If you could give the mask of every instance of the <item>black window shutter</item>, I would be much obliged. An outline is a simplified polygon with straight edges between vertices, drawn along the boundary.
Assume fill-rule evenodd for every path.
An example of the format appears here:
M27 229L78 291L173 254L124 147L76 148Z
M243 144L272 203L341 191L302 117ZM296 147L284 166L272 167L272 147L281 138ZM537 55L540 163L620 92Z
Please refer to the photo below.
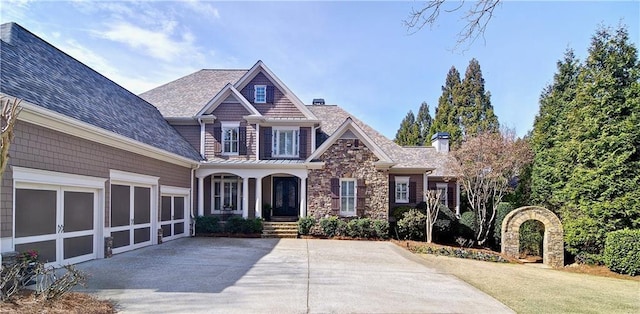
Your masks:
M331 178L330 182L331 200L331 209L336 213L334 214L338 214L340 209L340 182L339 178Z
M417 191L416 182L409 182L409 203L411 203L415 204L417 201Z
M357 215L361 217L364 216L365 205L366 199L366 191L365 180L363 179L357 179L357 189L356 193L357 198L356 203L356 211Z
M270 127L262 127L261 130L261 142L260 159L270 159L272 156L272 128Z
M447 190L447 206L450 208L454 208L454 198L453 196L454 192L454 188L452 187L448 187Z
M275 91L274 86L266 86L266 102L269 103L274 103L274 97Z
M246 126L241 126L240 128L239 126L238 139L238 146L239 144L238 151L239 155L247 155L247 139Z
M213 135L215 140L214 147L214 153L216 153L217 154L222 152L222 131L221 127L214 127L213 131Z
M395 189L396 189L395 185L395 181L389 181L389 203L392 204L396 202L395 199Z
M306 159L307 157L307 140L308 142L307 135L307 129L303 128L302 127L299 131L299 158L302 159Z
M249 100L253 103L255 103L255 87L254 85L250 85L248 89L248 95L247 95Z

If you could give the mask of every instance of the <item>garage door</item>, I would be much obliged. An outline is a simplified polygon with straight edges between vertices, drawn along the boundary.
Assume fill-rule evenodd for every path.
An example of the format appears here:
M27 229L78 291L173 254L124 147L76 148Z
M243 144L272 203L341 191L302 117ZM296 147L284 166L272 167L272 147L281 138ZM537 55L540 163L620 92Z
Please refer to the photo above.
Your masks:
M187 227L185 219L186 215L186 196L166 195L162 195L160 218L161 222L160 223L164 240L170 240L185 236L187 235Z
M152 214L151 210L152 198L151 187L146 186L111 184L111 235L113 238L113 253L119 253L133 249L150 245L152 244Z
M97 258L96 231L98 227L98 190L93 189L35 184L16 184L15 195L15 250L19 252L30 250L36 250L39 254L42 261L49 263L60 265L80 262Z

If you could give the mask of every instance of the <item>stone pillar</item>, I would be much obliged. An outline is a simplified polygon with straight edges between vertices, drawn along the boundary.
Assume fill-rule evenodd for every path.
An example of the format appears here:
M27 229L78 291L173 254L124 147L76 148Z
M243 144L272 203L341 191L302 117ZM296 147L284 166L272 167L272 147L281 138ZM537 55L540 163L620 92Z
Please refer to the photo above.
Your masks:
M204 216L204 178L202 177L198 177L198 216Z
M249 178L246 177L242 178L243 182L242 206L242 217L246 219L248 216L249 205L248 204L249 184L248 179Z
M104 256L106 258L111 258L113 254L112 249L113 251L113 237L109 236L104 238L104 249L105 247Z
M260 178L256 178L255 191L255 217L257 218L261 218L262 216L262 203L261 199L262 193L262 177L258 177Z
M307 186L306 182L307 178L303 176L300 181L300 211L299 218L306 217L306 197L307 199L306 192L306 186Z

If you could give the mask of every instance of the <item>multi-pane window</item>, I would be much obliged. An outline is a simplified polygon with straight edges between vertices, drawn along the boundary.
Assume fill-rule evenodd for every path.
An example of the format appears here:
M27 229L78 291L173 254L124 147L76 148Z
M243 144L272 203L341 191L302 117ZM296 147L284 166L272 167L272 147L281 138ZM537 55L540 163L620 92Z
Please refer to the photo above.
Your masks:
M215 176L212 182L212 211L238 211L242 208L238 205L242 203L242 179L234 176L233 177Z
M273 132L273 146L272 155L275 157L299 157L299 128L281 128L275 129L274 127Z
M409 201L409 177L396 177L395 180L395 202L398 203L408 203Z
M237 124L233 125L224 125L223 123L222 130L222 145L224 154L238 154L239 140L239 127Z
M437 191L438 191L440 195L440 200L439 198L440 203L446 206L447 206L448 202L447 193L447 184L445 183L437 183L436 185Z
M355 216L356 214L356 179L340 179L340 214L344 216Z
M254 88L254 102L257 103L266 103L266 99L267 89L266 85L255 85Z

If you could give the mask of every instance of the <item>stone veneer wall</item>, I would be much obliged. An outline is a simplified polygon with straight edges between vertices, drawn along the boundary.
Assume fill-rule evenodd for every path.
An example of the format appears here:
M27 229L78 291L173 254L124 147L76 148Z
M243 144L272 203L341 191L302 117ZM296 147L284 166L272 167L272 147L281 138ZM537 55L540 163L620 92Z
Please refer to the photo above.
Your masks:
M376 169L374 164L378 159L369 148L360 141L357 147L355 139L340 139L329 148L322 155L319 159L325 162L323 169L310 170L308 176L308 215L318 218L326 216L339 216L339 210L331 210L331 178L350 178L363 179L365 184L364 211L357 211L358 217L368 217L376 219L388 219L389 191L388 175ZM357 196L360 201L363 197Z

